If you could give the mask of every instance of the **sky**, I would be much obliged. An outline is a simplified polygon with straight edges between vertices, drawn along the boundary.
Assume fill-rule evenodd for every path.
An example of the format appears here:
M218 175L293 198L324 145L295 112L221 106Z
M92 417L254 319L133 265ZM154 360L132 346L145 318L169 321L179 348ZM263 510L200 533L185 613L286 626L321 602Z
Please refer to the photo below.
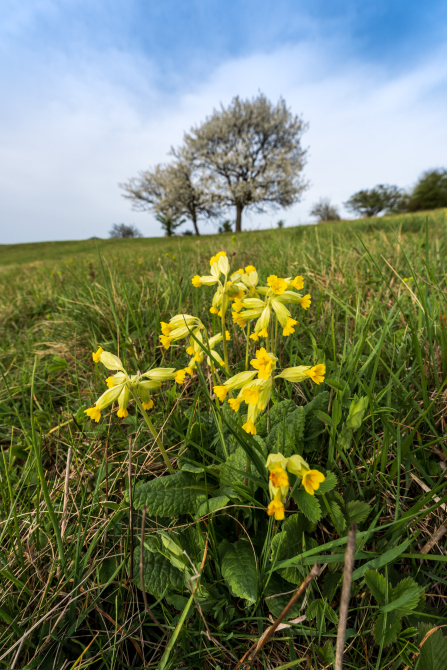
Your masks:
M291 110L310 125L301 142L308 150L304 176L310 185L298 205L261 214L244 214L243 228L268 228L283 218L288 226L311 222L310 208L321 197L329 197L344 217L349 215L342 205L354 192L384 182L410 189L424 170L447 166L447 3L443 0L370 0L325 0L162 0L1 0L0 11L0 244L105 237L114 223L135 224L145 237L161 235L160 225L150 213L134 212L118 186L143 170L169 160L169 148L181 145L183 134L234 97L250 98L262 92L275 103L282 96ZM216 223L201 223L201 232L216 233ZM233 212L222 212L222 218L234 218Z

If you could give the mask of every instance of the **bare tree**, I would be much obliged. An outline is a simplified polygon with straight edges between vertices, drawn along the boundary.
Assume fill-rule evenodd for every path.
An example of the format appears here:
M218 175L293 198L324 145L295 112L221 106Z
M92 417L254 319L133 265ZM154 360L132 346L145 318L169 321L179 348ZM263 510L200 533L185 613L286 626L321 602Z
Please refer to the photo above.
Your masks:
M201 125L193 128L184 138L185 147L208 182L214 201L225 207L232 206L236 208L236 232L242 231L242 211L248 207L262 213L267 206L289 207L298 201L306 186L301 177L306 152L301 146L301 136L308 126L297 116L293 116L282 98L275 106L262 94L253 99L244 101L236 96L228 107L217 110Z
M139 176L131 179L126 183L119 185L125 192L124 197L132 201L134 209L141 211L150 211L163 217L178 219L184 217L192 221L196 235L199 235L198 220L202 217L207 217L215 215L215 209L210 191L207 187L207 179L195 170L194 161L190 153L184 150L177 152L171 152L177 157L173 163L165 166L159 165L153 169L140 172Z
M328 221L336 221L340 220L339 212L337 207L331 204L329 198L320 198L320 200L314 204L310 212L310 215L316 217L319 222Z

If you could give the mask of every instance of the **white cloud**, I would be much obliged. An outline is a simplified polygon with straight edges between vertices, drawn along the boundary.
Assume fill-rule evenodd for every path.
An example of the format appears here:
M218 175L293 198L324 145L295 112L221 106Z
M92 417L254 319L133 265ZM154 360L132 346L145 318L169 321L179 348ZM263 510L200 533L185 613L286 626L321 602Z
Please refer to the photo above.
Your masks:
M134 213L116 185L148 166L167 160L168 148L180 142L184 131L200 121L221 103L227 104L234 95L251 96L261 90L274 101L282 94L289 106L311 124L303 143L310 148L306 176L313 183L302 202L289 211L251 217L245 222L249 227L264 226L284 217L289 225L307 221L311 204L321 196L328 196L339 205L357 190L387 182L409 187L423 170L442 165L447 153L447 107L446 100L447 60L444 53L437 54L412 71L393 76L360 62L337 60L337 44L306 43L267 54L257 54L224 63L204 82L191 82L187 94L161 90L156 69L145 57L115 52L83 54L76 64L55 53L48 64L37 61L21 79L7 79L0 121L0 143L3 159L0 166L0 203L1 243L62 239L78 239L107 235L112 223L135 223L147 236L160 234L158 225L148 214ZM212 232L212 225L202 229Z

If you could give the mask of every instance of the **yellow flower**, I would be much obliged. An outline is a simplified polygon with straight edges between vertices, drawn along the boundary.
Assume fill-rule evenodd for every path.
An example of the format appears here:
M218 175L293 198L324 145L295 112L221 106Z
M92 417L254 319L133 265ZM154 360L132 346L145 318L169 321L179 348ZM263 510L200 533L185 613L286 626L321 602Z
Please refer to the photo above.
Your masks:
M259 397L259 393L258 389L256 387L252 388L247 388L242 391L242 396L244 400L247 405L250 404L254 406L258 403Z
M267 279L267 284L270 288L276 295L280 295L286 291L287 287L287 283L285 279L279 278L275 275L270 275Z
M285 470L287 466L289 458L284 457L282 453L279 452L275 454L273 453L268 455L266 463L266 467L271 471L279 467Z
M128 415L128 410L125 408L119 408L117 414L118 417L122 418L126 418Z
M171 342L171 338L167 336L163 335L160 335L159 337L160 341L164 348L168 350L170 348Z
M186 353L191 356L194 355L194 347L195 346L191 345L186 348Z
M242 427L244 431L250 434L255 435L257 434L256 428L252 420L249 419Z
M240 326L242 328L244 328L246 325L246 321L236 312L232 312L233 320L233 322Z
M288 336L296 331L295 330L293 326L297 325L297 321L289 317L288 319L287 317L287 323L284 329L283 330L283 336Z
M230 341L231 340L231 336L228 330L227 329L225 333L226 341Z
M192 367L188 366L184 368L185 372L189 375L192 376L193 372L193 371Z
M245 269L241 268L236 271L238 274L242 275L244 274L244 270Z
M313 495L315 491L319 489L321 483L325 481L325 476L320 472L316 470L309 470L304 472L302 478L302 482L305 489L308 494Z
M275 488L286 487L289 485L289 481L288 476L285 470L281 467L277 467L270 471L269 479L273 482L272 483Z
M259 332L253 332L249 337L256 342L259 340Z
M218 309L217 307L212 306L209 311L213 314L217 314L219 310Z
M238 412L240 408L240 405L242 401L242 397L236 397L238 398L228 400L228 403L233 411Z
M192 285L197 288L202 286L201 280L199 275L195 275L192 279Z
M244 305L243 304L239 298L240 297L236 297L233 304L232 308L234 312L240 312Z
M194 355L193 360L196 362L202 362L203 358L203 353L200 351Z
M149 410L153 408L154 407L154 403L152 399L151 399L147 402L143 402L142 405L145 410Z
M302 276L296 276L294 280L293 280L288 284L289 288L292 287L296 289L297 290L301 290L304 286L304 281Z
M222 251L219 251L215 256L211 257L210 262L210 266L214 265L213 264L213 263L218 262L219 258L224 257L226 256L226 252Z
M110 376L105 380L107 385L109 389L113 387L114 385L114 380L113 376Z
M96 352L92 352L92 357L94 362L97 363L100 361L101 354L102 354L104 350L103 350L100 346Z
M301 307L306 310L310 307L311 303L311 296L310 294L306 294L301 300Z
M90 418L98 423L100 420L101 416L101 412L99 408L95 406L92 407L84 411Z
M169 336L172 331L173 329L174 331L174 327L167 323L163 322L160 323L162 331L162 332L164 336Z
M270 375L272 367L272 359L268 355L264 347L256 352L256 359L252 359L250 362L253 367L258 370L258 378L267 380Z
M214 386L213 389L216 395L222 403L225 399L227 395L229 389L225 386Z
M274 498L269 504L267 510L267 514L270 516L274 515L276 521L284 520L285 512L283 502L281 501L280 492Z
M326 369L324 364L320 364L313 367L305 372L306 376L307 376L318 385L324 381L324 377Z
M181 384L184 382L186 374L186 371L183 369L181 369L176 371L174 379L176 383Z
M251 265L249 265L245 267L245 274L249 274L254 271L256 271L256 268L253 266Z

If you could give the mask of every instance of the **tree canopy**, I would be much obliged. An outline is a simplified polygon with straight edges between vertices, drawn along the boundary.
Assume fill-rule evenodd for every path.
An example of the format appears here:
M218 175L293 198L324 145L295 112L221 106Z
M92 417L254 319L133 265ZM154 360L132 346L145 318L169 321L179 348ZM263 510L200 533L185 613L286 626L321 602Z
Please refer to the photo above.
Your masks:
M447 170L442 169L428 171L423 174L414 188L409 199L408 208L409 211L427 210L439 208L443 207L447 207Z
M366 217L376 216L382 212L396 212L405 210L406 206L406 197L404 192L396 186L380 184L372 189L359 191L350 197L344 206L349 210Z

